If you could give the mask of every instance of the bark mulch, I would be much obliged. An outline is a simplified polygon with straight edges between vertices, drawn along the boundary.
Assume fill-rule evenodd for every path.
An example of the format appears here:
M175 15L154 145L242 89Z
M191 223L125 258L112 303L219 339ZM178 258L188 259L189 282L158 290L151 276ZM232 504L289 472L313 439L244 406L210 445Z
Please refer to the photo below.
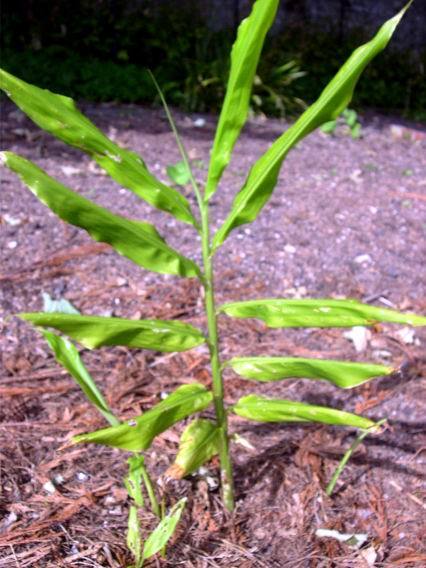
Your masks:
M231 416L230 428L247 442L233 445L237 506L233 515L223 511L217 486L217 460L213 460L203 472L181 481L163 483L159 488L170 505L185 495L189 502L166 559L152 559L146 566L266 568L285 567L418 567L426 565L426 548L424 543L426 452L424 331L389 325L376 326L368 336L364 350L357 352L343 330L267 330L260 322L220 317L222 356L267 354L305 356L392 363L397 370L393 375L349 391L340 391L320 381L293 380L257 385L226 371L226 398L229 403L250 391L361 412L374 419L389 418L384 433L367 438L346 467L331 498L323 491L342 455L354 439L354 431L316 425L259 424ZM68 300L84 313L127 317L177 319L204 327L202 293L197 282L152 274L139 269L104 245L90 241L86 234L57 220L10 172L2 170L0 221L0 327L0 566L5 567L124 567L131 563L125 544L126 518L129 504L122 482L127 454L98 446L71 446L70 436L105 425L69 377L57 364L37 332L13 315L42 309L42 292ZM363 138L354 141L342 130L332 137L316 132L289 154L274 196L254 224L236 229L216 257L218 302L264 297L353 297L376 305L426 313L424 235L426 224L426 135L421 126L371 114L363 117ZM153 222L173 246L199 260L197 234L117 186L83 156L40 131L7 102L3 107L2 146L32 159L52 175L102 205L128 216ZM115 411L123 418L139 415L181 384L197 381L209 385L208 357L204 347L175 355L122 348L82 351L82 357ZM165 167L180 159L162 112L129 105L85 105L86 113L114 139L140 153L155 174L166 181ZM211 208L216 228L225 217L234 194L242 184L250 165L286 127L281 121L255 119L248 125ZM215 119L206 115L204 127L194 126L195 117L177 113L177 120L200 179L204 179ZM159 436L146 456L152 475L160 476L173 461L183 424ZM317 528L334 529L344 533L367 533L367 541L360 549L315 535ZM148 533L156 521L148 511L141 516L142 529ZM193 203L189 189L183 190Z

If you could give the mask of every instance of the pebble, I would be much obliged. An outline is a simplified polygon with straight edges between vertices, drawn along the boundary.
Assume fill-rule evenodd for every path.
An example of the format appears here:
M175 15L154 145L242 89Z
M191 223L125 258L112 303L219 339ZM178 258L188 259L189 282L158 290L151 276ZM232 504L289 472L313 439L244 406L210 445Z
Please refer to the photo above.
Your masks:
M354 258L354 262L358 264L372 263L373 261L370 255L368 254L360 254Z
M7 245L8 248L12 250L16 248L18 244L18 242L16 241L9 241Z
M286 244L284 247L284 251L289 254L295 254L297 248L290 244Z

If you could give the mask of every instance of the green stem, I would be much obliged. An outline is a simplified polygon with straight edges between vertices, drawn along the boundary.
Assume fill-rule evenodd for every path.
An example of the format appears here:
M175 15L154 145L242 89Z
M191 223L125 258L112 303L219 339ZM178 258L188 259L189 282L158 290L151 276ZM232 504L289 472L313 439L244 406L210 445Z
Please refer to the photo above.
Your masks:
M332 478L328 484L326 488L326 493L329 497L333 492L336 484L344 468L354 452L365 438L365 437L373 432L377 431L386 421L386 419L382 419L370 428L362 432L354 441L349 448L345 453L334 473Z
M234 507L234 498L232 464L230 458L227 416L224 404L224 395L223 380L219 352L219 346L214 289L213 253L211 248L208 209L208 203L202 198L200 190L193 174L188 155L164 96L153 74L149 71L154 84L157 89L184 163L190 175L190 179L197 201L201 217L201 227L197 227L201 234L202 242L202 252L204 268L204 277L200 279L205 291L205 306L208 328L208 341L211 361L213 398L216 416L217 425L220 431L219 448L222 493L225 506L231 512Z
M219 352L219 344L214 289L214 279L213 264L210 243L208 211L208 206L203 204L201 208L202 224L202 248L205 276L205 305L208 328L208 337L211 361L213 397L217 423L220 433L219 450L222 493L225 507L231 512L234 507L234 498L232 464L230 458L227 416L224 404L224 395L223 380Z

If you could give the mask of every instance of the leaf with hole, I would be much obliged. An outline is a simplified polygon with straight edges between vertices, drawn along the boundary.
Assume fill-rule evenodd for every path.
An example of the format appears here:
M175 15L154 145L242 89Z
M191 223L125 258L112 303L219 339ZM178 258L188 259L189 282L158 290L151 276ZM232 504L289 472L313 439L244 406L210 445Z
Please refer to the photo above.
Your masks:
M128 519L127 540L127 544L128 548L132 553L134 557L135 563L134 568L140 568L143 562L142 553L142 541L140 531L140 524L138 516L138 511L137 506L131 505L129 509Z
M154 438L174 424L187 417L208 407L212 401L212 393L200 384L194 383L179 387L164 400L140 416L130 419L125 423L115 427L107 428L76 436L72 439L76 443L96 443L136 452L148 449Z
M143 473L145 466L145 458L141 455L133 455L127 460L128 466L128 473L124 480L124 484L129 495L138 507L140 508L144 506L144 500L142 491Z

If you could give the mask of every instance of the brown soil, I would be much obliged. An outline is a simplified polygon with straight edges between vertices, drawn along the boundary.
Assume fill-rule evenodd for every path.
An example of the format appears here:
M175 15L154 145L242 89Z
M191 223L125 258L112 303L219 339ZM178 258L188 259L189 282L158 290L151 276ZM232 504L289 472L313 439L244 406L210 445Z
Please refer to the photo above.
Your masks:
M426 548L423 541L426 431L424 404L426 385L422 355L426 334L417 328L413 344L399 333L401 327L386 325L375 327L366 350L358 354L340 330L267 330L258 322L220 318L223 358L238 354L283 354L371 361L391 360L402 372L351 391L339 391L321 382L293 381L258 386L226 371L226 392L229 403L253 391L361 412L373 418L389 417L389 426L382 435L367 438L345 470L331 499L323 490L355 433L331 427L249 423L233 416L230 427L252 445L233 445L237 507L233 515L224 512L217 489L208 484L217 474L217 462L209 465L207 476L197 475L162 488L169 503L188 495L188 506L166 559L155 559L146 566L223 567L418 567L426 565ZM84 232L61 223L7 171L2 171L0 295L1 299L0 440L0 563L2 567L124 567L130 563L124 540L128 502L122 484L126 455L104 447L69 447L70 436L104 425L70 378L59 368L36 331L10 314L42 309L41 292L68 299L83 313L141 318L175 318L203 326L201 290L196 282L151 274L138 268L103 245L93 244ZM389 119L369 115L363 119L363 138L354 141L341 130L334 138L316 132L289 155L273 198L254 224L234 232L216 257L218 301L267 297L355 297L375 304L426 313L422 237L426 226L425 132L417 125L394 126ZM3 147L33 159L50 174L113 211L153 222L176 248L198 259L196 235L116 185L85 157L40 131L11 106L4 104ZM170 355L115 347L81 354L116 412L123 417L135 416L181 384L194 381L209 384L205 349ZM84 108L92 119L119 142L139 152L156 175L165 180L165 166L180 160L163 113L133 106L95 105ZM283 122L254 120L247 127L212 207L216 227L224 217L251 163L285 127ZM210 116L203 128L195 128L192 117L176 114L191 157L199 161L197 175L203 179L214 125ZM147 455L152 474L160 475L174 459L180 426L159 437ZM319 527L368 534L367 542L361 550L314 535ZM147 511L141 518L145 532L153 527L154 519Z

